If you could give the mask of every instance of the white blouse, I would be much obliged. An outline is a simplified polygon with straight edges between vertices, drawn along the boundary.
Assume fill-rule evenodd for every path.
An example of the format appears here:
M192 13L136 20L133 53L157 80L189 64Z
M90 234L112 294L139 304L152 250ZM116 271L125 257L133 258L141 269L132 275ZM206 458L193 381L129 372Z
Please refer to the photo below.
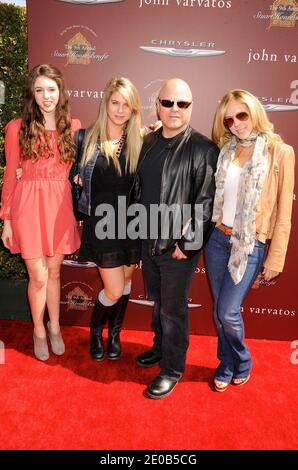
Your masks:
M222 223L228 227L233 227L234 220L236 212L237 198L239 182L241 173L244 168L237 166L232 161L228 168L225 182L224 193L223 212L223 216Z

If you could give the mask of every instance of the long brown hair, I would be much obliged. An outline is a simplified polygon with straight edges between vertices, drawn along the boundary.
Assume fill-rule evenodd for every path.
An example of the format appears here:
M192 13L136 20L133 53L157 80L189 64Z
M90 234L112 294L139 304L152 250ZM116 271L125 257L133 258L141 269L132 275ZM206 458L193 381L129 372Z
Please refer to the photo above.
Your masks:
M25 87L24 107L19 139L22 158L26 159L31 159L35 162L40 158L48 158L53 155L53 151L48 134L45 129L45 122L44 117L34 97L34 85L38 77L43 76L55 81L59 90L59 100L55 110L55 114L56 128L58 132L58 147L60 155L60 161L67 163L73 160L74 156L74 147L73 138L71 130L71 119L69 103L64 80L61 71L54 66L47 64L43 64L35 66L28 75Z

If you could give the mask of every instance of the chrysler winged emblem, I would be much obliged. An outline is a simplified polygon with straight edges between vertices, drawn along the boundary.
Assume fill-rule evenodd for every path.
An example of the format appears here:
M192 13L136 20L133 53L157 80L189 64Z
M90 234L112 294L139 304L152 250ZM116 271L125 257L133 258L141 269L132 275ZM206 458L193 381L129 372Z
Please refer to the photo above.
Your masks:
M150 307L154 305L154 301L147 300L141 299L129 299L130 302L146 306L150 306ZM203 304L188 303L188 307L191 308L195 308L203 306L201 305Z
M141 49L145 51L160 54L179 57L200 57L213 56L217 56L225 54L225 51L205 49L180 49L169 47L162 47L140 46Z
M263 105L264 109L268 112L287 111L296 111L298 110L298 106L293 105L275 104L265 104Z

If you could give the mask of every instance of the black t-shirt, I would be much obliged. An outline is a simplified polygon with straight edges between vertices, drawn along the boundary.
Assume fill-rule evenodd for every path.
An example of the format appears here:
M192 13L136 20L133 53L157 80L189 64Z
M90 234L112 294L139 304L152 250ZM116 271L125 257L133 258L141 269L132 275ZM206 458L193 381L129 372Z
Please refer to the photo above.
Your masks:
M149 151L144 160L140 165L138 172L141 184L141 198L140 203L147 209L147 239L156 239L155 235L151 233L149 229L150 225L150 205L160 205L160 199L162 176L164 164L173 142L176 138L176 136L171 138L165 138L160 133L156 145Z

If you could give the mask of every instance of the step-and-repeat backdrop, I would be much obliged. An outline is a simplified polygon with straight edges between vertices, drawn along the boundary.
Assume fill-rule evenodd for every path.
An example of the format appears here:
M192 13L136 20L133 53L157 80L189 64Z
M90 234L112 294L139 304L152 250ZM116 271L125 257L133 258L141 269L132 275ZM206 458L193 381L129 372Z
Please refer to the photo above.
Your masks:
M298 2L293 0L73 0L27 0L29 39L29 62L31 67L39 63L52 63L60 68L66 78L73 116L81 119L83 126L87 126L95 119L105 83L113 76L128 76L136 85L142 97L144 125L155 121L154 103L160 86L166 78L179 77L187 81L192 89L194 97L192 124L199 131L210 136L215 109L220 99L231 88L243 88L249 90L259 98L281 136L298 151L298 69L297 65L298 23ZM284 273L274 281L261 284L250 292L243 307L247 336L258 338L296 339L298 328L296 265L297 267L297 208L294 200L292 233ZM62 272L62 322L72 324L87 324L100 284L96 268L92 266L80 266L76 254L65 261ZM191 332L201 334L213 334L212 301L203 257L197 268L189 299ZM146 299L143 286L141 264L135 270L132 294L125 326L129 328L150 329L151 305Z

